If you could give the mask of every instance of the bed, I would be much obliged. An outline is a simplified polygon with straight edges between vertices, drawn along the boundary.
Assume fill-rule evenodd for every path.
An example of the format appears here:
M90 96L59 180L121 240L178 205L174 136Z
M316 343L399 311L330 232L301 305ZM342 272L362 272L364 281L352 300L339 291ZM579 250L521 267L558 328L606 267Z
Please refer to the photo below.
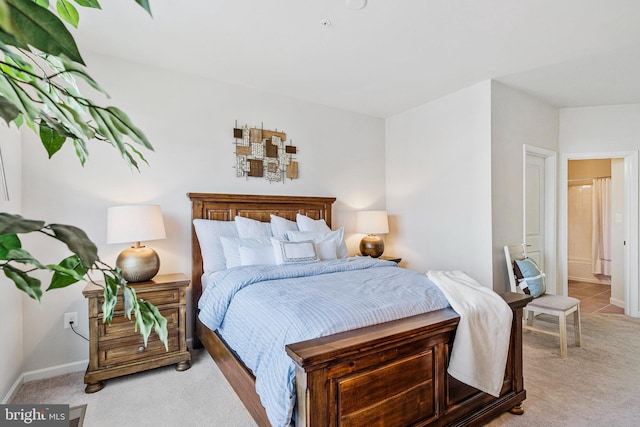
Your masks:
M525 397L522 372L522 310L529 300L530 296L508 293L502 296L513 312L504 380L497 398L464 384L447 374L451 346L461 319L456 312L447 308L318 338L286 344L286 352L295 364L295 384L297 400L295 404L295 422L296 426L419 425L480 425L506 411L518 414L523 412L521 404ZM333 197L280 196L189 193L192 204L192 219L231 221L237 216L268 222L271 214L294 221L298 213L313 219L322 219L331 227ZM192 293L194 312L194 348L203 344L259 426L270 426L269 420L255 388L256 379L216 331L210 329L198 320L198 302L202 295L203 258L196 232L192 230Z

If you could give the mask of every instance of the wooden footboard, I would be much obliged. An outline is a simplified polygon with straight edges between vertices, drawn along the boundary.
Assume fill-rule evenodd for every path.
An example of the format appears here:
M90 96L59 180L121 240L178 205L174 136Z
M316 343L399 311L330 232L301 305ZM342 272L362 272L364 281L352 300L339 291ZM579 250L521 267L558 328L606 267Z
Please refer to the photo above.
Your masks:
M522 373L522 310L531 296L508 293L502 296L514 311L509 353L501 395L496 398L459 382L446 373L449 351L460 317L450 308L316 339L288 345L286 351L296 363L296 425L313 427L374 425L397 426L422 425L480 425L508 410L519 412L520 404L525 398ZM270 426L255 389L253 376L226 346L216 333L199 324L197 330L198 336L259 426Z
M496 398L459 382L446 373L449 351L459 319L453 310L447 309L321 338L288 345L287 352L296 363L296 387L298 399L295 426L346 426L373 425L396 426L423 425L469 425L480 424L519 405L525 398L522 376L521 328L522 310L529 298L507 293L504 297L514 311L509 354L501 396Z

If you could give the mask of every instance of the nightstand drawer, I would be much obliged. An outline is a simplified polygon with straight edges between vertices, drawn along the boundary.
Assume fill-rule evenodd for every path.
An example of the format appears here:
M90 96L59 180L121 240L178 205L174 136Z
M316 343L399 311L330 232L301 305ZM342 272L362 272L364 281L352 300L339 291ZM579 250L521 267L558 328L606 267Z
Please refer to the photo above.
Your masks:
M133 362L157 355L163 355L167 353L163 343L161 343L153 331L148 340L147 347L145 347L143 338L139 335L127 339L113 340L106 340L99 343L99 352L98 366L102 368ZM168 352L179 351L179 329L173 329L168 331Z
M137 293L137 297L149 302L157 307L172 304L180 304L180 295L181 289L175 288L177 289L170 289L147 292L141 293L143 292ZM115 312L120 313L124 312L124 305L123 298L119 297L115 308ZM98 315L102 316L102 305L104 302L104 297L100 296L98 299Z
M98 319L98 324L99 340L108 339L112 339L131 336L140 336L139 330L135 331L135 320L134 316L130 319L123 315L117 315L112 318L112 324L103 323L102 319ZM161 315L167 319L167 330L179 328L179 308L167 308L169 309L160 310ZM156 333L153 330L152 335Z

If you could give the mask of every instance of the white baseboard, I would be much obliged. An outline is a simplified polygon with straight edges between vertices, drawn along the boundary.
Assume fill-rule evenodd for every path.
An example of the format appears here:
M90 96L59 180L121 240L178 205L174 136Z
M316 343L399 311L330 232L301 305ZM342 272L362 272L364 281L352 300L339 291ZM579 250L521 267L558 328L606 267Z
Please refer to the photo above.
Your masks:
M24 383L24 374L20 374L18 378L14 383L0 403L2 404L6 404L10 403L18 392L20 388Z
M15 382L7 394L3 399L1 403L4 404L11 402L23 384L31 381L49 378L74 372L83 371L87 368L88 360L79 361L31 371L22 373Z
M69 373L81 371L85 370L88 364L88 360L79 361L55 366L23 373L24 378L24 382L28 382L41 379L49 378Z
M601 281L594 278L589 278L573 276L568 276L568 280L573 281L577 281L591 283L604 285L611 286L611 285L610 281Z
M625 304L624 301L619 300L614 298L610 298L610 304L611 304L624 309L625 308Z

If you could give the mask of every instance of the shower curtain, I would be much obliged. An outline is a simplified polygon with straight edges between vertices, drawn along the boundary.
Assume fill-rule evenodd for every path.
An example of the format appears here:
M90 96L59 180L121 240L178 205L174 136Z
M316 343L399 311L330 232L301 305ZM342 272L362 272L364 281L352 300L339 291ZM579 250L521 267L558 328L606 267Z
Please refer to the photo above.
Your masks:
M611 178L593 178L592 195L592 209L593 213L592 230L592 270L593 274L597 274L611 276L611 237L610 233L611 227Z

